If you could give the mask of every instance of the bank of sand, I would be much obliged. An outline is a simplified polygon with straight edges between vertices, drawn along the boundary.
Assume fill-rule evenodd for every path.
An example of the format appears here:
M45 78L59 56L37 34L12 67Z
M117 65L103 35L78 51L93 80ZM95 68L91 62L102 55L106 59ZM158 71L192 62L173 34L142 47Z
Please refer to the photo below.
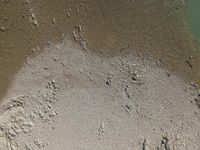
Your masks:
M195 85L190 85L184 82L182 78L162 68L149 57L138 57L133 54L125 56L117 56L110 58L102 58L91 54L66 38L62 44L51 44L46 47L44 52L32 58L28 58L21 69L12 82L11 86L4 98L4 102L1 106L0 127L1 125L0 150L13 150L17 149L22 150L64 150L68 149L77 150L131 150L136 149L146 150L148 149L153 150L157 149L164 150L197 150L200 146L200 110L196 104L198 91Z

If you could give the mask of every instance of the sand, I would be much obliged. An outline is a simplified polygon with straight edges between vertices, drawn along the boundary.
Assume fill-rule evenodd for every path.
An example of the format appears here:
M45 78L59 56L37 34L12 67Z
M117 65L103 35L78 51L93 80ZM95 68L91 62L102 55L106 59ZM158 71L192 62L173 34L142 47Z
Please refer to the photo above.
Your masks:
M1 106L0 127L0 149L5 150L64 150L68 149L73 150L131 150L135 149L148 150L197 150L200 146L199 137L200 139L200 110L197 104L198 100L198 87L194 84L188 84L179 76L161 67L148 56L140 57L132 54L125 56L118 56L107 58L103 58L92 54L86 49L81 48L77 43L66 37L61 43L47 45L42 53L35 52L35 57L27 57L26 61L21 69L13 80Z

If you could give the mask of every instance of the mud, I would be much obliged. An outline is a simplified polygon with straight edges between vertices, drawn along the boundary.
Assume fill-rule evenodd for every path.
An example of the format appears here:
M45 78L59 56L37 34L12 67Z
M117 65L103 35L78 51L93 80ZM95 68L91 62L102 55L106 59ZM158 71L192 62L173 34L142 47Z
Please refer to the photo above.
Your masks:
M82 45L84 49L90 50L91 53L104 57L111 57L117 55L127 55L131 52L152 55L163 65L169 69L178 73L188 79L198 83L200 76L200 71L199 67L200 62L199 53L193 42L192 37L188 29L188 26L185 20L185 8L182 0L169 0L153 1L129 0L125 1L117 0L76 0L78 1L70 0L21 0L15 1L5 0L1 0L0 5L1 22L0 41L1 72L0 73L0 95L4 95L13 77L25 60L26 55L36 55L42 51L44 46L50 41L56 43L61 42L65 35L69 35L72 39L74 32L78 37L78 42Z

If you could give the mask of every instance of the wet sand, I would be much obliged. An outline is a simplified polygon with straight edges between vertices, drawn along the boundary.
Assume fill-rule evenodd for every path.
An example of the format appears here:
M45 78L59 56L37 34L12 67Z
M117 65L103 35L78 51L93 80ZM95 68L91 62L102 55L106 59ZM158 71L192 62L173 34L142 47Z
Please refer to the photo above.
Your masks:
M56 43L61 42L64 34L73 37L73 30L78 36L78 42L84 41L89 44L86 46L91 53L104 57L111 57L117 55L125 55L134 52L151 55L162 64L169 69L178 73L191 81L198 82L200 78L200 71L199 67L200 61L199 53L194 45L191 34L189 32L188 27L185 21L184 4L180 1L169 0L163 1L144 1L138 0L122 1L118 0L114 1L110 0L76 0L48 0L22 1L24 0L15 1L3 0L0 4L1 21L0 42L1 71L0 74L0 93L2 97L8 89L13 77L25 60L25 55L36 55L42 51L44 46L50 41ZM37 20L38 26L31 21Z

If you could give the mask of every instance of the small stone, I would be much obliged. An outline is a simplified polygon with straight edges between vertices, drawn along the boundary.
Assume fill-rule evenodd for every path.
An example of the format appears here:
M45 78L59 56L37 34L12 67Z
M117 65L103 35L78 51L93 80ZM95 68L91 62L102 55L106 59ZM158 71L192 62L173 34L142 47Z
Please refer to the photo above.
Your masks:
M52 107L52 105L50 104L48 104L48 108L51 109Z
M58 58L56 57L54 57L54 61L58 61Z
M67 15L70 19L71 15L71 9L69 9L68 13L67 11Z
M79 10L80 9L76 8L76 14L79 15Z
M34 150L34 148L31 148L33 147L29 144L26 144L25 147L26 150Z
M55 117L57 115L56 112L51 112L53 113L49 114L49 117Z
M5 28L3 26L0 28L3 33L5 30Z
M52 23L55 24L56 24L56 20L55 16L52 20Z
M103 133L105 131L104 127L105 129L105 123L103 121L99 129L99 131Z
M163 137L162 141L161 142L161 149L168 150L170 150L169 139L167 137Z
M31 16L33 25L38 26L39 26L39 24L37 20L36 15L33 13L31 13Z
M42 119L44 119L44 114L41 112L39 112L39 117Z
M30 4L31 3L30 0L26 0L25 2L26 4Z
M31 13L31 16L33 20L36 20L36 15L33 13Z
M112 79L111 81L111 77L107 77L106 83L107 85L111 85Z
M38 20L33 20L33 25L38 26L39 26L38 22L36 21Z
M75 31L73 31L73 36L75 41L78 41L78 36L77 36Z
M87 43L84 39L81 43L81 45L83 49L83 50L87 50Z
M149 150L147 145L147 141L145 137L143 144L142 145L142 150Z
M34 142L37 147L40 148L44 147L44 145L41 139L39 138L37 138Z

